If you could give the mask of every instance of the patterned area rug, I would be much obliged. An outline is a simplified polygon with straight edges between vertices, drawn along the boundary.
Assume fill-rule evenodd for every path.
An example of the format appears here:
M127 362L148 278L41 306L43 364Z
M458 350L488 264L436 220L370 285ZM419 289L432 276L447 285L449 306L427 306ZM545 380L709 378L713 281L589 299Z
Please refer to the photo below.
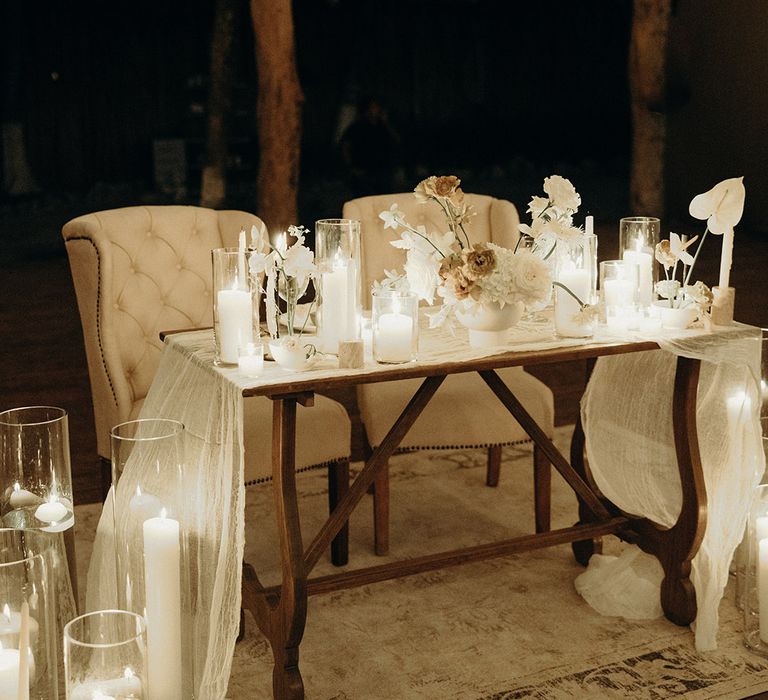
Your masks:
M575 593L572 580L583 570L574 561L568 546L559 546L310 598L301 662L307 698L327 700L483 700L593 698L743 698L768 689L768 660L748 652L742 644L741 621L729 589L721 606L719 650L701 655L695 651L692 633L665 620L635 621L599 616ZM484 451L401 455L392 460L392 560L510 537L533 530L531 449L525 446L505 449L500 487L484 487ZM246 618L246 638L236 647L229 693L231 700L254 700L271 697L271 650L250 616ZM248 489L246 556L267 585L278 581L271 488L266 485ZM299 476L300 504L305 544L322 521L327 507L324 471ZM372 553L372 517L370 497L366 497L352 519L350 569L383 562ZM553 476L553 527L566 527L576 521L576 501L558 475ZM77 508L77 530L82 581L99 510L95 505ZM571 429L560 428L555 442L566 452ZM605 540L605 553L618 553L623 545L611 536ZM313 573L320 575L335 571L324 559Z

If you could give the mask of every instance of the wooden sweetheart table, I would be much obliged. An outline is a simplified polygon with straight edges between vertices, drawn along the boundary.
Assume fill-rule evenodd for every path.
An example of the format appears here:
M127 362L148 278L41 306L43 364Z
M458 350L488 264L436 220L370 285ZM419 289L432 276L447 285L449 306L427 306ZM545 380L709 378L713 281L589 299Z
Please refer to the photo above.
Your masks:
M707 502L696 427L696 405L700 360L677 356L674 386L673 431L682 492L682 508L674 527L663 529L649 520L624 513L601 494L590 477L584 457L585 436L580 419L575 427L568 459L563 455L498 376L497 369L586 359L589 373L598 357L660 349L659 343L651 340L603 339L542 348L504 351L488 356L463 351L455 361L437 358L400 365L377 365L368 360L364 369L315 371L296 373L280 371L257 380L237 379L243 397L262 396L273 400L272 471L281 562L282 584L264 588L251 566L244 565L243 607L251 611L261 631L269 640L274 654L273 697L291 700L305 697L299 665L299 651L306 620L308 596L349 588L446 567L570 542L577 561L585 565L605 534L616 534L658 558L665 573L661 588L661 603L667 618L678 625L689 625L696 617L696 596L690 577L691 563L705 534ZM324 553L448 374L476 371L577 495L580 521L571 527L550 530L547 522L537 521L537 532L508 539L314 578L309 575ZM423 382L321 528L306 545L299 517L295 476L296 405L312 406L314 394L363 384L421 377ZM547 510L549 496L539 493ZM222 376L235 374L217 369Z

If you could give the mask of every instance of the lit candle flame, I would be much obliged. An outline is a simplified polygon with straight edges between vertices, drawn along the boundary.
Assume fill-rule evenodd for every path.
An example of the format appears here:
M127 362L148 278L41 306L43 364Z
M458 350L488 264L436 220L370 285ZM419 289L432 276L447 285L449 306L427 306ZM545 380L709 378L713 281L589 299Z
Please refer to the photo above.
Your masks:
M21 490L21 488L19 482L15 482L13 488L13 490L17 492Z
M166 508L162 508L160 512L160 513L159 517L163 519L167 518L167 512Z
M136 490L136 496L140 496L143 494L139 485L137 485Z

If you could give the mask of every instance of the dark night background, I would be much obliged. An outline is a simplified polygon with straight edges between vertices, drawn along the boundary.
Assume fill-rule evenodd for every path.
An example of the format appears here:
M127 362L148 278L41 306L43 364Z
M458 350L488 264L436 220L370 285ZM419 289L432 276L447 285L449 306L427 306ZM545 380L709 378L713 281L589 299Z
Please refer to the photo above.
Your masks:
M522 210L545 176L555 171L572 178L588 209L617 217L626 212L631 131L627 71L627 54L632 11L632 0L595 0L521 4L494 0L296 0L294 7L298 67L304 95L300 212L303 223L337 213L347 195L336 141L341 115L364 93L380 99L400 140L396 154L398 185L409 190L425 173L454 171L464 176L466 189L508 197ZM62 199L74 213L144 201L197 203L205 141L207 79L214 8L213 0L117 3L48 1L40 4L6 0L2 6L2 120L24 124L28 159L44 203ZM758 0L729 3L681 1L675 4L670 66L668 181L669 209L684 215L689 196L725 177L745 173L749 195L745 220L751 220L756 181L768 156L763 128L766 98L758 88L768 60L768 8ZM230 122L231 162L227 205L253 209L257 153L254 110L257 88L248 2L238 0L233 68L235 83ZM152 146L160 139L182 139L187 162L180 165L186 187L173 193L157 191Z
M626 190L630 135L626 58L631 18L630 0L521 6L516 3L483 1L340 0L336 2L304 0L294 3L299 76L304 89L301 210L303 222L339 211L345 194L336 137L341 115L364 94L375 95L385 107L400 141L395 155L402 188L410 189L425 172L458 171L465 176L467 190L504 194L508 186L523 199L538 190L542 178L549 173L603 175L619 179ZM184 139L186 155L186 193L176 198L196 204L204 149L207 79L213 11L212 0L184 2L72 3L62 1L43 3L4 3L2 120L21 121L25 128L28 159L38 185L47 195L96 202L102 198L128 204L141 200L168 201L155 191L152 144L158 139ZM229 205L252 209L257 153L254 111L257 89L248 3L239 1L234 65L235 85L230 126L231 161Z

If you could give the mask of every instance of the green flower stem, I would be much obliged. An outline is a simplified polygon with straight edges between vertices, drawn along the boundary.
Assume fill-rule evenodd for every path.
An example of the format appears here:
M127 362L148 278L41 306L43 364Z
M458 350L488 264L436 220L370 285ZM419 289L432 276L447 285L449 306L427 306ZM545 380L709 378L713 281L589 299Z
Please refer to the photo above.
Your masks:
M464 249L464 246L456 231L456 225L455 220L448 202L443 202L441 198L433 197L432 199L438 203L447 218L449 223L449 227L455 238L459 244L460 248ZM469 246L469 240L467 236L467 243Z
M582 311L587 305L572 291L566 286L558 281L553 281L553 286L557 286L561 288L567 292L571 297L576 300L579 305Z
M700 251L709 231L707 226L700 242L698 246L691 265L686 276L684 278L683 287L687 286L699 255Z
M306 314L305 320L299 333L299 338L303 335L305 328L311 312L312 307L317 299L317 294L312 300Z

